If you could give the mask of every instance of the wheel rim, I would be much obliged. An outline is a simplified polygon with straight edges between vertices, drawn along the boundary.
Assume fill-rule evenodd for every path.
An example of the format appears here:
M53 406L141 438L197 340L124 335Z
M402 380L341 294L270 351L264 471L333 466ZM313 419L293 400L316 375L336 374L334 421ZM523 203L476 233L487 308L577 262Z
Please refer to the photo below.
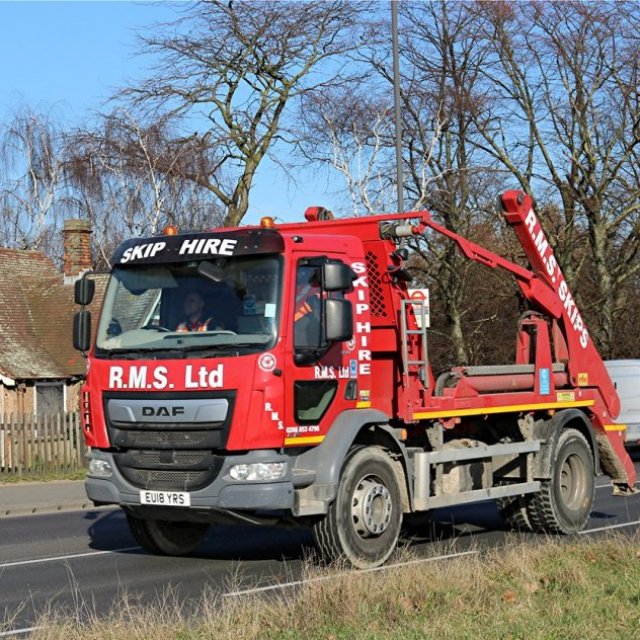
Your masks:
M390 492L378 477L369 475L362 478L357 484L353 494L351 514L354 528L361 538L377 537L383 534L391 524L393 511L393 502Z
M560 471L560 494L565 505L570 509L578 509L581 505L583 498L583 490L586 485L586 471L581 459L578 455L572 454L565 459Z

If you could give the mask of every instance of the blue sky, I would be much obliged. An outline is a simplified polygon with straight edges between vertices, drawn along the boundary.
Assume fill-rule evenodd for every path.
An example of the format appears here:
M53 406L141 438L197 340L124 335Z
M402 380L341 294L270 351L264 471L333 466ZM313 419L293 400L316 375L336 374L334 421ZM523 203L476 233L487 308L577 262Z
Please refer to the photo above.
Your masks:
M25 104L42 111L51 111L52 116L70 125L87 120L105 101L114 90L143 74L148 61L136 56L136 33L158 22L168 21L175 17L171 2L134 2L122 1L100 2L9 2L0 0L0 121L6 120L15 109ZM301 173L297 186L292 184L278 167L268 162L259 172L252 195L250 211L244 222L255 222L260 215L275 215L285 220L301 220L305 208L310 205L337 206L336 186L328 184L327 179L309 172Z

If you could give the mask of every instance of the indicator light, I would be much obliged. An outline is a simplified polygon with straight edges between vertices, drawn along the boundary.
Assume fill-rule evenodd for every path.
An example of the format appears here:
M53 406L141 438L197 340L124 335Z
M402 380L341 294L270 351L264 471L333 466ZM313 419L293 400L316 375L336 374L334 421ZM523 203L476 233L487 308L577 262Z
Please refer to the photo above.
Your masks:
M265 216L261 218L260 223L260 227L267 229L269 229L274 228L275 224L273 218L269 216Z

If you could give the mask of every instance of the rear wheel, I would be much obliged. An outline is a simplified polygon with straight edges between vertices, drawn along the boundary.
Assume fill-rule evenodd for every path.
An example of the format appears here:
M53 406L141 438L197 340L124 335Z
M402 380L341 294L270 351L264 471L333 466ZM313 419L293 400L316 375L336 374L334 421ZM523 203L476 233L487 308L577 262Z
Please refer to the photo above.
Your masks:
M532 531L534 528L528 512L530 499L530 495L512 496L502 498L497 500L497 506L501 516L506 525L511 529L518 531Z
M137 542L146 550L157 555L168 555L175 556L186 555L199 546L206 536L209 529L210 524L181 521L147 520L127 513L128 523L132 533Z
M543 482L539 492L531 495L528 510L531 522L536 530L552 533L561 533L566 534L575 533L583 529L588 520L594 500L595 485L594 462L591 449L584 435L575 429L567 428L560 433L553 452L551 464L551 479Z
M397 545L402 522L401 492L393 463L386 452L378 446L353 449L347 458L342 471L337 497L329 507L328 513L314 525L314 534L317 547L325 559L331 562L345 560L357 568L369 568L383 564L389 557Z

